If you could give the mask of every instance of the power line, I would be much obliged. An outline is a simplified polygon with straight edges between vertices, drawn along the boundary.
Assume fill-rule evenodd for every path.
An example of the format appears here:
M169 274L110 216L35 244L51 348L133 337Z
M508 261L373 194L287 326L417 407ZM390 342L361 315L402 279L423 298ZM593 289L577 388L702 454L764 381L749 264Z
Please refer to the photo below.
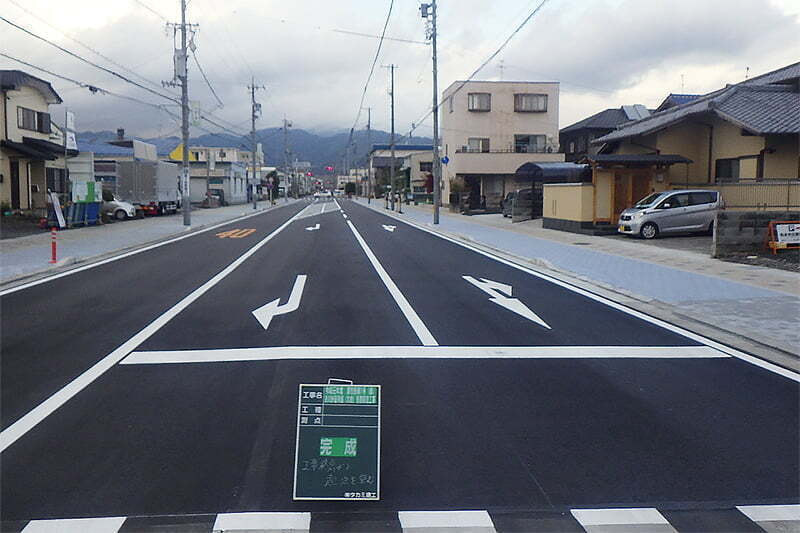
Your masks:
M540 10L549 0L542 0L539 4L514 30L494 52L466 79L462 81L458 87L451 93L450 98L457 93L470 81L491 61L504 49L511 40ZM416 125L425 120L429 116L438 110L445 101L441 101L435 108L432 108L413 124L408 134L409 138L417 127Z
M0 56L7 58L55 77L74 84L82 88L86 88L91 92L105 94L119 98L124 99L155 108L169 113L162 104L156 104L125 95L119 94L88 83L76 80L35 65L4 53L0 51Z
M167 17L166 17L152 8L142 1L140 0L134 0L135 2L166 22L168 22L168 21Z
M57 27L51 24L26 8L18 3L14 0L8 0L11 4L15 6L43 24L64 36L65 37L112 64L132 74L153 86L160 87L158 83L152 81L98 51L89 45L74 37L62 31Z
M345 148L345 153L348 151L352 142L354 130L356 127L360 118L363 108L363 104L365 99L369 84L373 75L375 67L379 58L386 32L391 16L393 8L394 0L390 0L390 2L386 18L383 27L377 49L371 65L367 79L363 89L355 120L351 128L347 144Z
M220 107L225 107L222 101L219 97L214 89L200 64L195 51L193 51L192 54L196 64L202 76L214 97L217 101Z
M42 41L56 48L81 61L121 79L126 82L147 91L160 97L180 104L180 100L168 95L159 92L149 88L117 72L97 64L53 42L48 40L13 22L0 15L1 20L25 33Z

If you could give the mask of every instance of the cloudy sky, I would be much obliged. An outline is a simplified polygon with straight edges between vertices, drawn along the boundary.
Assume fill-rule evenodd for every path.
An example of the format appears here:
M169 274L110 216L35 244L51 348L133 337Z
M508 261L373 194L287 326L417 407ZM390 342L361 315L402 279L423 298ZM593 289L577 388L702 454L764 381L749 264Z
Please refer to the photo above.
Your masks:
M756 75L800 60L800 0L551 0L475 79L561 81L560 122L562 127L603 109L633 103L655 106L670 92L703 93L743 79L748 71ZM257 94L264 108L258 127L278 126L285 115L299 128L327 131L349 129L356 119L361 95L379 40L346 32L380 35L390 0L189 0L189 21L200 25L195 38L197 58L225 107L219 107L194 63L190 61L190 98L240 132L249 131L249 84L251 77L267 88ZM0 0L2 16L88 59L108 67L163 93L160 82L172 78L173 33L165 28L166 21L179 21L179 0ZM386 40L364 103L372 108L373 127L389 130L388 71L379 65L395 63L397 132L404 133L429 110L431 99L430 48L421 42L426 38L418 0L395 0L386 36L400 40ZM439 83L442 90L455 80L465 78L482 63L541 0L439 0ZM21 68L50 81L76 115L79 130L125 129L141 136L177 134L180 126L167 112L109 95L100 95L0 56L0 68ZM38 67L124 95L157 104L169 102L88 65L0 21L0 51ZM422 136L431 134L430 118L415 131ZM86 45L115 62L116 66L83 46ZM365 126L366 112L362 113L358 126Z

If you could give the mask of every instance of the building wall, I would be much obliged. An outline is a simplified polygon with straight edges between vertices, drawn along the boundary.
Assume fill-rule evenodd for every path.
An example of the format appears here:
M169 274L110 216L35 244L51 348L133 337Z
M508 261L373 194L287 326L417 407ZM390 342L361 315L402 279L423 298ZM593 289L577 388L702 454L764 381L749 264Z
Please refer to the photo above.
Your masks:
M566 220L580 222L592 222L593 211L594 186L590 183L566 183L562 184L543 184L543 217L546 218Z
M776 151L773 153L764 153L764 178L800 178L800 135L775 135L767 136L765 146Z
M610 170L595 170L594 175L595 207L594 216L594 220L611 220L612 216L613 208L611 204L614 190L614 171Z
M17 118L17 107L22 107L45 113L49 113L49 105L41 93L37 90L31 87L24 86L16 90L7 91L8 125L8 140L16 142L22 142L23 136L44 140L50 140L50 134L19 128Z
M559 84L555 82L502 82L480 81L470 82L456 92L461 83L457 81L448 87L442 95L441 120L442 155L450 159L449 164L442 166L443 203L449 202L450 182L460 174L495 174L504 175L513 174L521 164L531 161L564 161L564 155L554 153L558 151ZM553 153L514 154L514 134L530 134L545 135ZM514 95L518 93L547 94L547 112L514 112ZM491 94L491 110L486 112L468 110L468 94L474 92L486 92ZM511 153L459 153L463 146L467 146L469 137L488 138L490 152L506 151Z

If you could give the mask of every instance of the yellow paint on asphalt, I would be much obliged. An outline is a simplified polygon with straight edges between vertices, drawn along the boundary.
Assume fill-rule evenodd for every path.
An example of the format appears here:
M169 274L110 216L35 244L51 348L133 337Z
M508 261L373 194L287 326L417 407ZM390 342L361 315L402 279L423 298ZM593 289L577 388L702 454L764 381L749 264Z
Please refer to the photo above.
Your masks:
M215 234L219 238L237 238L235 239L243 238L255 233L256 229L252 228L246 229L235 229Z

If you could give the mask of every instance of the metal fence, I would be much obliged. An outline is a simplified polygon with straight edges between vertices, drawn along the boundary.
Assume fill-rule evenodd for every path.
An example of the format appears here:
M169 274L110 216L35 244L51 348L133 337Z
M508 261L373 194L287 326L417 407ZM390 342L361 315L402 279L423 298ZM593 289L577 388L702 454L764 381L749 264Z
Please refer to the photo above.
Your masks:
M767 210L786 209L800 209L800 179L765 179L763 180L741 180L737 182L723 182L711 184L705 183L672 184L673 189L707 189L720 191L726 208L731 209Z

